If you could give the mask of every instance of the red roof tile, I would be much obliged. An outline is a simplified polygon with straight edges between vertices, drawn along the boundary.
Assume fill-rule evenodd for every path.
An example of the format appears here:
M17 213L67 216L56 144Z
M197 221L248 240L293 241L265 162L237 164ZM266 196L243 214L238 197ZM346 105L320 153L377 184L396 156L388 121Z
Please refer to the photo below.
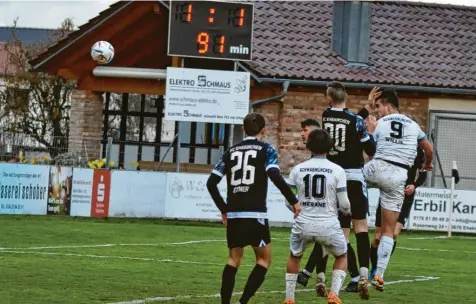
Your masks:
M476 8L401 2L373 2L369 62L369 67L349 67L331 51L332 21L332 2L302 1L283 2L267 1L257 1L255 5L254 61L246 64L260 76L323 80L332 80L430 86L476 88L476 15Z

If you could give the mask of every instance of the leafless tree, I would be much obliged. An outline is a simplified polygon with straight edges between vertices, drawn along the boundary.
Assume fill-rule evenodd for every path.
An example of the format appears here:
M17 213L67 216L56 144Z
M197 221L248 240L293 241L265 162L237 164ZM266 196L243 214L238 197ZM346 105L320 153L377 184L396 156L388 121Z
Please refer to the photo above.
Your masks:
M0 132L21 133L40 143L50 150L50 154L54 156L57 152L55 147L66 147L69 130L70 108L70 98L74 83L63 78L32 71L29 61L43 52L51 45L55 43L73 31L74 25L70 18L64 20L58 29L44 41L30 45L24 45L18 38L16 33L17 27L17 19L13 23L11 40L3 45L4 51L7 55L4 76L0 82L4 83L0 91Z

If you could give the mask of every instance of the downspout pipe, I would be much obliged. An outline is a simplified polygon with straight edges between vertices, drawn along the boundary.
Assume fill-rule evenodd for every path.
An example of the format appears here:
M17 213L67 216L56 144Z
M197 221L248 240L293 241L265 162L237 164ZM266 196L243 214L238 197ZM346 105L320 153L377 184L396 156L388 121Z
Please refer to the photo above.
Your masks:
M251 104L252 107L269 102L280 100L282 98L287 94L289 86L291 82L292 81L286 80L282 82L282 91L280 94L263 99L253 101Z
M470 95L476 95L476 89L452 88L421 86L397 85L378 83L349 82L348 82L341 82L345 87L352 88L361 88L371 89L376 86L384 86L391 87L398 91L412 91L417 92L438 93L447 94ZM285 81L290 81L294 85L324 87L332 81L307 80L302 80L279 78L261 78L256 75L247 67L241 63L238 62L238 66L245 71L250 73L252 78L259 83L282 83Z
M341 82L346 88L350 88L371 89L377 86L391 87L398 91L409 91L418 92L437 93L448 94L471 95L476 95L476 89L450 88L439 87L421 86L397 85L378 83L349 82ZM282 83L285 81L290 81L294 85L309 86L324 87L332 81L306 80L297 80L277 78L260 78L259 83Z

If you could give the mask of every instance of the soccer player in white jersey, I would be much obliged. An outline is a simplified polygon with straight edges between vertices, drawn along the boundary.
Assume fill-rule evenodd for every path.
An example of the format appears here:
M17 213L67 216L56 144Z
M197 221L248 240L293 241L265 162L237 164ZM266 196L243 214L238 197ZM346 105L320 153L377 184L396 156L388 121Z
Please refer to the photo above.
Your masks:
M377 96L374 105L380 118L373 126L368 126L369 130L375 128L374 137L377 144L376 152L372 160L364 166L364 175L370 187L374 186L380 190L381 210L382 218L381 235L382 235L378 250L377 272L372 281L372 285L379 291L383 291L384 287L383 276L389 262L394 242L393 238L396 225L404 199L405 185L409 168L413 165L417 152L417 147L420 146L425 151L425 159L424 170L432 170L433 150L432 146L424 133L416 122L404 115L399 113L399 100L394 89L375 89L371 92ZM377 90L379 94L375 94Z
M339 292L346 277L347 261L347 242L338 219L338 206L341 211L348 214L350 210L350 204L347 194L347 181L344 169L326 159L326 155L333 146L333 142L326 130L316 129L309 134L306 146L312 153L312 158L294 167L291 172L288 181L290 185L296 187L299 201L301 205L301 212L295 219L291 233L290 242L291 251L287 265L286 282L286 299L285 304L295 304L295 297L294 297L300 263L305 247L318 242L323 245L325 251L332 253L335 257L331 291L328 296L327 304L340 304Z

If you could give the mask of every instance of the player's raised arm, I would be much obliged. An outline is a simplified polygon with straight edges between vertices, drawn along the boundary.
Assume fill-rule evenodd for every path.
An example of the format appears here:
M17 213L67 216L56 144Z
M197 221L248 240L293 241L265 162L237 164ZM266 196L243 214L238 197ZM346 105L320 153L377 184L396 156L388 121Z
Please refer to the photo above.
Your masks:
M339 209L345 214L349 214L351 212L351 208L350 203L347 192L347 180L346 175L344 170L343 169L338 173L337 178L337 197L339 205Z
M423 131L418 126L419 130L418 141L420 147L424 150L425 154L425 161L423 169L426 171L431 171L433 168L432 161L433 163L433 147Z
M363 149L368 156L374 156L374 155L376 151L376 143L373 137L373 135L368 132L365 121L361 116L357 116L356 124L357 130L357 132L360 138L360 142L362 143Z
M276 151L271 145L268 145L266 153L266 171L268 176L274 184L279 190L290 204L294 206L298 203L298 200L282 176L280 171L279 164Z
M222 156L212 171L209 178L207 182L207 188L215 204L220 211L222 215L226 213L226 204L224 200L219 191L218 186L223 176L227 174L226 169L227 171L225 164L224 159L228 154L226 151Z

